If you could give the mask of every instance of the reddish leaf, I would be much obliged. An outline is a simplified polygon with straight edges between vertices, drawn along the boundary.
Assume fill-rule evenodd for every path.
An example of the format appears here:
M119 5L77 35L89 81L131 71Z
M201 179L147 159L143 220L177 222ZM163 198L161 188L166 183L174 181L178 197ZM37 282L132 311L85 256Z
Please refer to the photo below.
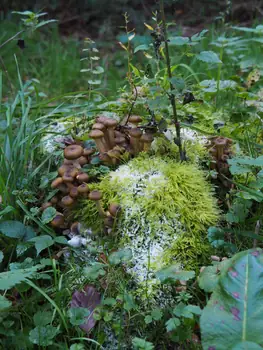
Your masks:
M89 333L91 329L95 326L96 322L96 321L93 317L93 313L95 308L100 304L101 299L100 295L97 291L96 288L90 285L86 285L83 291L75 291L73 294L71 304L70 303L71 308L75 308L80 307L87 308L90 312L89 316L86 317L86 320L84 324L80 325L80 328L87 333Z

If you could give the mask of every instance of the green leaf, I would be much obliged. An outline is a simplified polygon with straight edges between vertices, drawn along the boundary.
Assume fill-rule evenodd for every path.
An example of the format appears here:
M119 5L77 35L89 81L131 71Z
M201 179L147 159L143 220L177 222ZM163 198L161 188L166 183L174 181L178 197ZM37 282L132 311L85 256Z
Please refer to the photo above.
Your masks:
M169 38L169 45L172 46L182 46L187 44L188 42L189 44L189 39L190 38L186 37L176 36L178 37L173 37Z
M33 259L28 257L29 258L26 258L23 262L19 263L11 263L10 262L9 267L12 272L13 270L26 269L30 268L34 266L34 261Z
M235 254L222 268L219 277L217 285L206 307L204 309L200 321L202 337L202 344L204 349L212 348L219 349L241 349L245 343L248 347L243 347L247 349L255 348L256 344L263 344L263 320L262 316L263 310L263 249L252 249Z
M197 58L197 59L204 62L218 64L223 62L221 61L216 53L212 51L203 51L195 57Z
M4 272L0 273L0 290L4 290L9 289L15 286L15 285L24 281L28 278L33 277L37 270L43 266L41 265L37 265L27 269L22 269Z
M12 306L12 302L11 302L6 298L4 296L0 295L0 311L8 308Z
M113 253L109 255L109 262L114 265L116 265L123 262L126 262L132 259L132 253L131 249L127 248L125 248Z
M141 350L153 350L154 348L153 344L152 343L145 340L146 339L143 339L136 337L132 339L132 344L134 348L134 349Z
M117 302L116 299L112 298L105 298L102 303L104 305L112 306L116 305Z
M73 325L80 325L84 324L86 320L85 318L89 316L90 315L90 311L86 308L81 307L78 307L74 308L70 308L70 310L68 312L70 319L70 323Z
M70 347L70 350L85 350L85 349L84 345L79 343L74 343L76 344L72 344Z
M209 30L203 30L199 33L195 34L191 37L191 41L194 42L198 42L202 40L204 36L208 31Z
M48 24L53 23L58 21L56 20L53 19L49 20L43 21L36 25L36 29Z
M0 251L0 263L3 261L4 255L2 251Z
M166 326L167 332L170 332L176 330L181 323L179 319L176 317L174 317L170 319L166 322Z
M186 310L192 313L193 314L197 315L201 315L202 313L202 311L200 307L195 305L188 305L185 307L185 311Z
M6 236L12 238L17 238L25 241L35 236L35 232L33 230L30 226L26 226L22 223L18 221L6 221L1 223L0 224L0 232L1 232Z
M224 239L225 237L224 230L220 228L211 226L208 230L208 239L212 246L216 248L223 246L225 242Z
M145 323L148 324L152 323L153 319L151 315L147 315L144 319Z
M93 71L92 69L92 73L95 74L100 74L104 73L104 68L100 66L97 66Z
M43 327L41 326L36 327L30 331L29 336L29 340L34 344L36 344L40 346L48 346L53 344L53 339L58 333L58 329L50 325L47 325Z
M35 326L46 326L46 325L51 323L52 321L53 312L49 311L38 311L34 316L33 318Z
M30 238L30 242L34 242L35 243L35 247L37 251L37 255L39 255L41 251L42 251L47 248L53 245L54 243L54 242L51 236L45 235L40 235L42 236L35 237L31 239Z
M65 236L56 236L58 237L54 237L54 242L58 243L59 244L63 244L67 245L68 243L67 238L66 240Z
M53 207L49 207L45 209L42 214L41 219L42 223L45 224L46 224L52 221L56 215L57 212L55 208Z
M176 281L181 280L186 281L195 277L195 272L193 271L183 271L177 266L179 265L172 265L156 272L156 275L159 280L163 283L171 281Z
M99 263L95 263L92 265L84 268L83 271L84 276L91 280L95 280L100 276L106 275L104 270L105 264Z
M136 305L134 300L134 296L133 298L132 294L128 293L124 293L123 297L124 303L123 307L124 307L125 310L130 311L136 309Z
M213 266L209 266L205 267L203 271L201 272L198 280L199 286L202 289L206 292L212 292L216 287L218 283L219 279L219 270L217 266L217 265Z
M141 50L146 51L149 49L149 45L145 44L143 44L138 46L134 49L134 53L138 52L139 51L143 51Z
M88 80L88 83L91 85L97 85L101 84L101 80Z
M161 309L157 308L153 310L152 310L151 314L152 318L156 321L160 320L163 316L163 311L162 313Z

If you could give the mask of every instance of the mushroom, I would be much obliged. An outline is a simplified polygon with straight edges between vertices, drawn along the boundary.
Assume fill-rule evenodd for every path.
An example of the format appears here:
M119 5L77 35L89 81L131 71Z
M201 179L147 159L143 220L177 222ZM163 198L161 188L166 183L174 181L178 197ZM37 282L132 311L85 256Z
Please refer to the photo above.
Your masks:
M118 214L121 208L120 205L119 205L116 203L111 203L108 210L111 215L111 216L116 217Z
M62 177L66 171L70 168L70 164L62 164L58 169L58 174Z
M88 157L94 153L96 151L94 149L88 148L84 148L83 155L83 156Z
M64 194L70 193L69 192L69 188L68 187L65 183L61 183L58 187L59 190Z
M89 195L89 199L95 201L97 208L101 217L105 217L106 215L101 205L100 200L102 197L102 196L101 192L97 190L93 190Z
M51 198L50 202L53 204L57 204L58 200L58 198L59 197L55 196Z
M79 234L80 232L80 223L78 222L74 222L70 227L70 231L75 234Z
M141 136L140 141L142 142L143 146L143 151L148 152L150 150L151 144L154 138L153 138L152 134L151 134L146 133Z
M82 156L83 152L83 147L79 145L68 145L64 150L64 157L68 160L74 160Z
M69 194L72 198L74 198L78 196L79 192L78 191L78 187L75 187L75 186L71 188Z
M134 154L138 154L140 151L140 139L142 135L142 131L138 128L133 128L129 130L130 139L130 143L132 147L133 151Z
M109 151L108 150L107 154L111 159L112 164L115 165L117 164L117 160L121 159L120 158L120 152L117 150L114 149Z
M112 228L114 225L114 218L112 216L108 216L104 219L104 223L105 227Z
M55 217L54 218L51 222L51 226L55 227L53 228L63 227L64 223L64 215L58 212L57 212Z
M224 153L224 148L227 146L228 142L226 138L222 137L219 137L214 140L214 144L216 148L217 152L217 158L219 161L222 157Z
M99 152L103 153L108 151L108 149L103 138L104 137L104 133L102 131L98 130L92 130L89 135L90 138L94 139L94 140L99 151Z
M89 178L89 175L85 173L81 173L77 175L77 179L80 183L87 182L88 182Z
M68 170L67 173L66 171L62 177L63 181L66 182L73 182L74 180L74 178L72 177L70 172Z
M121 136L117 136L119 137L115 137L115 141L116 145L122 146L126 144L126 140L125 137Z
M88 159L84 156L80 156L82 157L78 158L78 161L81 166L82 166L88 163Z
M78 187L78 193L83 194L85 194L89 192L89 187L84 183L79 186Z
M95 129L99 130L103 132L106 130L106 126L102 123L96 122L98 123L93 124L92 129L95 130Z
M74 199L70 196L68 195L64 197L61 199L61 201L62 205L67 207L72 205L74 203Z
M51 184L51 188L54 189L59 187L63 182L63 181L62 177L59 177L54 180L53 181Z
M136 128L138 125L142 120L142 118L140 116L132 115L130 117L129 115L128 122L129 123L133 125L131 126Z
M45 202L47 203L43 203L40 209L42 211L43 211L49 207L53 206L52 205L52 203L50 202Z
M113 148L115 146L114 131L114 130L117 125L118 124L116 120L112 119L108 119L107 121L106 119L105 125L107 126L107 130L106 134L108 135L109 143L110 143L110 147Z
M111 165L112 163L110 156L106 153L100 153L99 157L100 159L104 164Z

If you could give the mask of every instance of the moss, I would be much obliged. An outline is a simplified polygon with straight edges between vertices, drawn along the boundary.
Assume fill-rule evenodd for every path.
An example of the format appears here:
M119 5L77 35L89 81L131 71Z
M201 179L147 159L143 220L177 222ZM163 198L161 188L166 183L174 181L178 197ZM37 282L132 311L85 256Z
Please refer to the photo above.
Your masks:
M113 202L120 203L122 210L116 228L119 246L127 246L132 249L134 258L129 270L141 281L153 278L155 271L164 266L175 261L185 267L197 270L210 255L209 245L204 240L208 226L216 224L218 210L216 206L212 188L205 180L203 172L195 165L188 163L178 163L170 158L150 157L146 154L141 154L140 156L132 160L128 164L120 166L116 171L110 173L98 184L91 185L91 189L96 188L101 190L103 195L102 203L106 211L109 204ZM94 204L87 199L81 211L81 218L86 226L98 231L102 224Z

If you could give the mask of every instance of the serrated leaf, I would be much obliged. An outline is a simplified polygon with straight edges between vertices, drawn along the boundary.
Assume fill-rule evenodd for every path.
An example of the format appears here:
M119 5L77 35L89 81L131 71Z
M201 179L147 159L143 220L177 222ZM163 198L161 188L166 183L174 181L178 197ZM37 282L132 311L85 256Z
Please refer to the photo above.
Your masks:
M70 347L70 350L85 350L85 349L84 345L79 343L74 343L76 344L72 344Z
M193 314L197 315L201 315L202 313L202 311L200 307L195 305L187 305L185 308L185 310L192 313Z
M160 320L163 316L163 311L162 313L161 309L155 308L157 309L152 310L151 314L152 318L156 321Z
M173 265L171 266L170 266L160 270L157 272L156 273L157 278L163 283L171 281L176 281L181 280L186 281L195 277L195 272L193 271L184 271L179 269L178 265Z
M131 249L127 248L125 248L113 253L109 255L109 261L111 264L116 265L122 262L126 262L132 259L132 253Z
M149 49L149 45L145 44L143 44L138 46L134 49L134 53L137 53L139 51L147 51Z
M30 242L34 242L36 250L37 250L37 255L39 255L41 251L42 251L47 248L53 245L54 243L54 242L51 236L45 235L40 235L42 236L35 237L31 239L30 238Z
M170 332L175 330L179 327L181 323L179 319L175 317L174 317L170 319L166 322L166 326L167 332Z
M43 327L41 326L36 327L30 331L29 336L29 340L34 344L36 344L40 346L45 346L45 347L53 344L53 339L58 333L58 329L50 325L47 325Z
M15 285L24 281L28 278L33 277L36 272L39 268L42 268L42 265L37 265L27 269L22 269L4 272L0 273L0 290L4 290L9 289L15 286Z
M57 212L55 208L53 207L49 207L45 209L42 214L41 219L42 223L45 224L46 224L52 221L56 215Z
M197 59L203 62L216 64L221 63L223 62L221 61L216 53L212 51L203 51L195 57L197 58Z
M204 349L214 348L215 349L242 349L242 344L247 343L246 345L251 344L253 349L255 344L263 344L263 320L262 316L263 308L263 297L262 293L263 287L263 250L258 248L241 252L233 256L221 270L217 285L206 307L204 309L200 321L202 337L202 344Z
M11 302L6 298L4 296L0 295L0 311L8 308L12 306L12 302Z
M79 307L73 307L75 308L71 308L68 312L70 319L70 323L73 325L81 325L85 323L86 319L90 314L90 312L87 308Z
M218 283L219 279L219 271L217 266L208 266L204 268L204 269L200 274L198 279L199 287L205 291L206 292L212 292L216 287Z
M136 337L132 339L132 344L134 348L134 349L143 350L153 350L154 348L153 344L152 343L145 340L146 339L143 339Z
M84 276L91 280L95 280L100 276L106 275L104 270L105 264L99 263L95 263L92 265L84 268L83 271Z
M145 323L148 324L152 323L153 320L151 315L147 315L144 319Z

